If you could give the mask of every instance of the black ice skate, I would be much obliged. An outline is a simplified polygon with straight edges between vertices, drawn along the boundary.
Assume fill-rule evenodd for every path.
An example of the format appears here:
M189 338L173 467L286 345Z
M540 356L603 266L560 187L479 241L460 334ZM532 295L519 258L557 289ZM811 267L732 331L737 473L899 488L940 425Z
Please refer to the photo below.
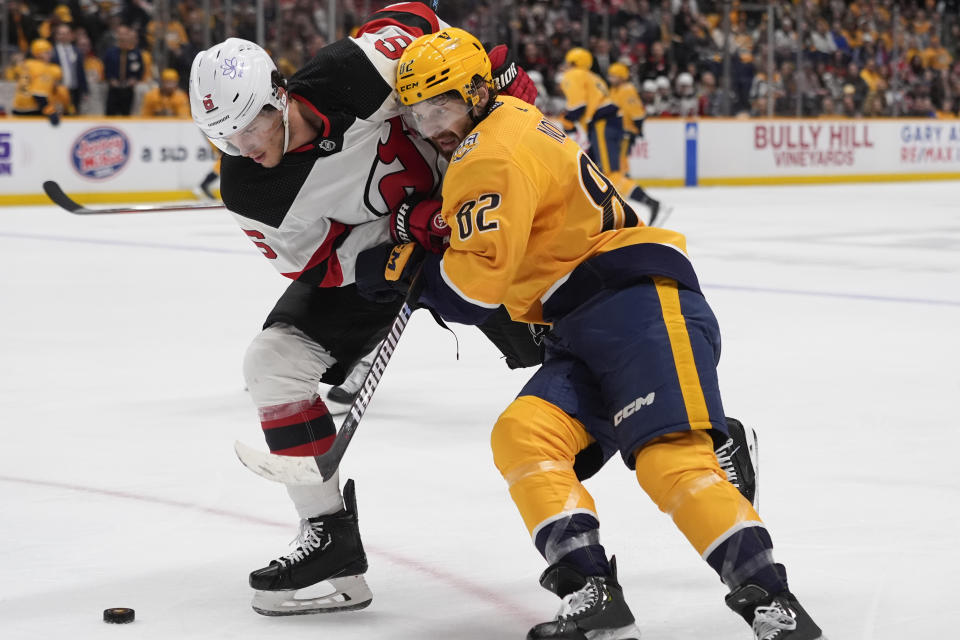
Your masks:
M545 570L540 579L541 586L563 598L561 608L554 620L536 625L527 635L527 640L553 639L570 640L639 640L640 632L635 623L634 617L626 603L616 576L616 558L611 558L611 577L595 576L585 577L576 569L569 565L561 563L552 565Z
M821 630L798 602L795 596L788 591L772 596L761 587L754 585L746 585L730 593L726 598L727 605L746 620L752 627L755 640L826 640Z
M647 225L652 227L657 226L662 227L664 223L669 217L673 210L673 206L664 205L659 201L646 194L645 193L642 202L650 209L650 217Z
M752 428L746 427L739 421L727 416L726 421L729 433L729 437L714 429L710 432L714 442L714 449L719 463L727 478L755 508L759 510L759 478L758 443L756 433Z
M250 573L249 584L255 591L252 608L262 615L275 616L336 612L364 608L372 602L372 595L363 577L368 567L359 532L354 484L352 480L347 480L343 490L345 509L333 514L303 520L296 550L292 553L273 561L267 566Z
M343 383L330 389L327 394L326 401L329 410L332 415L339 415L347 412L356 398L368 372L371 368L374 354L372 352L356 363Z

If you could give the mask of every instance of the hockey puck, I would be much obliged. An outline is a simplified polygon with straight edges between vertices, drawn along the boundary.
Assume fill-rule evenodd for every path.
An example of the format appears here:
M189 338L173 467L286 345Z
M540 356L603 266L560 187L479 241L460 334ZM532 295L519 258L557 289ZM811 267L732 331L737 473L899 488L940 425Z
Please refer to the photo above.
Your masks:
M124 624L133 622L135 618L135 611L131 608L109 608L104 610L103 615L104 622L115 624Z

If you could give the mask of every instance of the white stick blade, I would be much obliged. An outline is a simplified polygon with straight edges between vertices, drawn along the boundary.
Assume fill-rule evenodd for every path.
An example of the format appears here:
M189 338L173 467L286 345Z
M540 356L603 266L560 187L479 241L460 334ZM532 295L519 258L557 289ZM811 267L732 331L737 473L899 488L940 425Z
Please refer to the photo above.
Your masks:
M255 449L237 440L234 449L241 463L256 474L266 479L284 484L303 485L322 484L324 480L312 456L283 456L265 452Z

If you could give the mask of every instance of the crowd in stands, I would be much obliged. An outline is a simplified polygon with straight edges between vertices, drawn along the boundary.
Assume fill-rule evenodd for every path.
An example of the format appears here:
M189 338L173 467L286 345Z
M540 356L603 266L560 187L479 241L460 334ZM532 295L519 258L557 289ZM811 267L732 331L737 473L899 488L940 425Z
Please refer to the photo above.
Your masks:
M445 20L479 35L486 43L509 43L522 65L541 84L544 109L553 109L560 94L557 79L566 51L580 45L594 53L595 71L604 77L611 63L626 64L651 116L877 116L955 117L960 99L960 0L773 0L743 4L734 0L727 23L721 0L441 0L439 13ZM204 14L200 0L41 0L35 1L5 0L8 48L3 78L21 85L45 68L54 89L43 106L25 100L0 106L11 112L132 114L135 88L141 104L147 89L160 83L185 88L192 57L207 44L234 35L256 41L257 23L254 0L231 1L228 30L224 0L210 0L210 14ZM328 0L265 0L265 42L283 73L290 75L328 41ZM349 34L365 15L390 3L380 0L337 0L336 37ZM92 103L92 87L107 87ZM772 39L766 5L773 5Z

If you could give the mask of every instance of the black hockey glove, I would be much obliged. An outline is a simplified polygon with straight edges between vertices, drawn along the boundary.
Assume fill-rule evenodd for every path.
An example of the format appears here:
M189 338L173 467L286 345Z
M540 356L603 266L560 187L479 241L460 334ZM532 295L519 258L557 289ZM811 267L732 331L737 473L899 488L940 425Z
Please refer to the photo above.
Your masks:
M383 303L393 302L404 298L414 277L418 272L424 257L424 249L414 242L392 246L385 245L368 249L358 254L355 269L357 287L360 294L371 301Z

